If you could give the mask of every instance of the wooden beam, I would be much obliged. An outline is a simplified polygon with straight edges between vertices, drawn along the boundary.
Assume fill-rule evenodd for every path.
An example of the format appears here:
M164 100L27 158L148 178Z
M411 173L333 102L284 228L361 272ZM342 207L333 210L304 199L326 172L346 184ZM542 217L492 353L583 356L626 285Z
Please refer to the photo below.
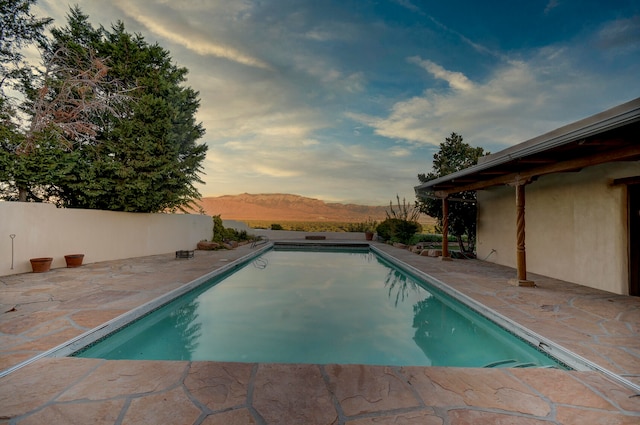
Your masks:
M465 191L482 189L487 187L505 184L512 184L517 185L522 184L532 178L548 174L570 171L587 167L615 161L619 161L640 156L640 142L620 149L607 152L594 154L583 157L542 166L519 172L511 173L507 175L463 185L448 189L443 189L438 192L449 194Z
M612 184L613 186L620 185L629 185L640 184L640 176L634 176L632 177L622 178L613 180Z
M516 185L516 197L515 195L516 202L516 248L517 270L517 278L520 280L526 280L527 276L526 265L525 232L525 185Z
M451 202L459 202L475 204L477 203L477 199L469 199L459 198L447 197L450 203ZM441 199L444 197L440 197L434 194L428 194L426 195L422 194L421 193L420 198L425 199L425 198L434 199Z
M519 159L518 162L520 164L548 164L556 162L553 159L535 158L526 159L528 158L522 158L524 159Z
M526 260L525 237L525 185L516 185L516 193L515 197L516 201L516 255L517 277L515 280L511 281L511 283L517 286L535 286L534 282L527 280Z
M442 240L442 255L441 259L446 261L451 259L448 248L448 226L449 202L448 198L444 197L446 198L442 198L443 219Z

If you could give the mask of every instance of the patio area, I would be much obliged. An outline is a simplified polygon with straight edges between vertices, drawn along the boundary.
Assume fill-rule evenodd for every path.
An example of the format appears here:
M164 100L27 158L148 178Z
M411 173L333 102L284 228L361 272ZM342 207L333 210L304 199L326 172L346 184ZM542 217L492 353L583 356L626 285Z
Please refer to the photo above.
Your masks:
M552 369L485 369L335 365L258 364L180 361L113 361L73 358L41 358L0 378L0 424L228 424L334 424L355 425L378 424L640 424L640 394L599 371L564 371ZM253 251L247 244L231 251L196 251L193 259L177 259L171 254L90 264L74 269L57 269L41 274L31 273L0 277L0 371L7 370L101 324ZM380 249L443 282L510 319L636 385L640 385L640 298L608 293L537 275L528 276L538 285L534 288L508 286L507 281L515 276L513 269L475 260L443 261L374 242ZM308 232L264 232L272 241L304 239ZM323 233L327 240L365 240L361 233Z

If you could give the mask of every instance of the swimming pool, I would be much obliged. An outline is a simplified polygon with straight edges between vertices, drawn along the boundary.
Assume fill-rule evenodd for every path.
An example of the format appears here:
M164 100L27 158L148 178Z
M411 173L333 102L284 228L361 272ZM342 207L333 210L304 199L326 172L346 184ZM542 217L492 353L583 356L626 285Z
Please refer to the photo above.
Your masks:
M288 363L410 365L421 366L508 367L563 367L544 353L408 272L399 268L369 249L349 249L322 248L314 250L271 249L244 262L243 267L228 271L75 354L80 357L123 359L197 360Z

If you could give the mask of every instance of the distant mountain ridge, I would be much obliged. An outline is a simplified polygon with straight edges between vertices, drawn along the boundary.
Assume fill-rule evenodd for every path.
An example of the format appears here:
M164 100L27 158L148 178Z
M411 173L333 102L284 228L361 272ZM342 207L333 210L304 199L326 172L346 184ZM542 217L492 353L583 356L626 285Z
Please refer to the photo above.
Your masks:
M204 197L198 204L207 215L220 215L223 220L257 220L305 221L350 222L361 222L371 219L380 221L386 218L386 210L389 206L369 206L353 204L330 203L317 199L290 194L275 193L271 194L251 194L245 193L238 195L227 195L216 197Z

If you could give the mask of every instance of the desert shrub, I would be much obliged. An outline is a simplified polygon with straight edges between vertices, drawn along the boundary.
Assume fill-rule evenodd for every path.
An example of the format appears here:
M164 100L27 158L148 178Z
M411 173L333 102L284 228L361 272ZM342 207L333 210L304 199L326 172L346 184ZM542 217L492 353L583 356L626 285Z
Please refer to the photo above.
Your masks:
M215 216L213 216L214 226L212 241L215 242L221 243L225 241L249 241L255 239L255 235L251 235L245 230L237 230L233 228L226 228L223 226L223 222L219 214Z
M391 239L392 235L392 222L395 220L399 220L397 219L387 219L383 221L376 227L376 231L377 233L379 238L386 241Z
M421 232L422 226L418 223L414 221L402 220L398 220L392 228L393 230L392 241L396 241L406 244L408 244L413 236L417 233Z
M378 237L386 241L397 242L408 244L411 240L413 236L421 231L421 225L415 221L411 221L398 218L388 218L377 226L376 230Z
M283 230L283 227L279 224L271 224L271 230Z
M224 233L224 239L227 241L246 241L255 239L254 235L249 235L246 230L238 230L231 228L225 228Z
M410 245L415 245L421 242L426 242L440 244L442 243L443 238L441 234L436 234L430 233L432 234L417 234L413 236L410 240ZM452 235L448 235L448 242L457 242L457 238Z
M353 223L348 223L345 230L348 232L375 232L378 224L378 222L370 218L363 222Z
M224 240L225 236L225 229L220 215L217 215L213 216L213 223L214 221L213 232L212 241L220 243Z

